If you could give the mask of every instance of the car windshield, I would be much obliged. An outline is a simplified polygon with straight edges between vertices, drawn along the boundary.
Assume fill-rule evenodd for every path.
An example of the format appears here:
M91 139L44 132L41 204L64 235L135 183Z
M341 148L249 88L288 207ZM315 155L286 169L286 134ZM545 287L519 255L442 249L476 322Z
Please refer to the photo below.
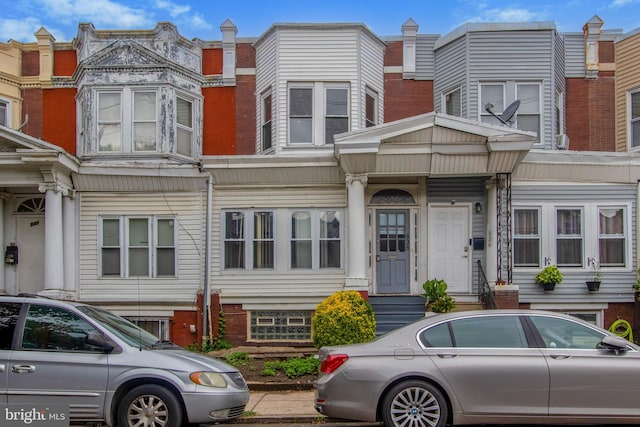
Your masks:
M146 331L129 321L108 311L94 307L88 306L78 306L78 309L90 317L106 329L130 345L136 347L155 348L161 343L156 336Z

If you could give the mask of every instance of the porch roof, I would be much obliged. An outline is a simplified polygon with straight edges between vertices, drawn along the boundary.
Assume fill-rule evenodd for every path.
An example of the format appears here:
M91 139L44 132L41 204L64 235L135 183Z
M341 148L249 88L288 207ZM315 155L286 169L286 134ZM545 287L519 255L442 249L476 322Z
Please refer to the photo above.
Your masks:
M447 176L491 175L497 173L511 173L532 148L537 134L501 126L497 126L434 112L425 114L335 136L334 154L345 173L354 174L368 174L372 176L398 175Z

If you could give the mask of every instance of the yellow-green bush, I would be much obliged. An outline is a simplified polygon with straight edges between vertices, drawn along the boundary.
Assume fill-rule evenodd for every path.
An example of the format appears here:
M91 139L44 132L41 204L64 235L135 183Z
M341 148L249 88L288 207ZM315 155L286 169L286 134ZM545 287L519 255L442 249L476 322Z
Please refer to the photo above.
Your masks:
M375 338L376 323L372 307L357 291L339 291L329 296L318 305L312 320L314 345L318 348L324 346L348 344L367 342Z

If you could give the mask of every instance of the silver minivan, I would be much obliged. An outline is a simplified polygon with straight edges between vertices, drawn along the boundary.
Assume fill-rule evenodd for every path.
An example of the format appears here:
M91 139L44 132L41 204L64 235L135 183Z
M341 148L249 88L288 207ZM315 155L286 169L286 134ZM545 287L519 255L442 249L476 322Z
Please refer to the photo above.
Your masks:
M33 406L44 405L68 408L68 415L71 421L98 421L113 426L179 426L184 423L203 424L230 421L241 416L249 399L249 391L245 380L237 369L217 359L185 350L169 342L162 341L123 318L94 306L30 296L2 296L0 300L0 406L25 405Z

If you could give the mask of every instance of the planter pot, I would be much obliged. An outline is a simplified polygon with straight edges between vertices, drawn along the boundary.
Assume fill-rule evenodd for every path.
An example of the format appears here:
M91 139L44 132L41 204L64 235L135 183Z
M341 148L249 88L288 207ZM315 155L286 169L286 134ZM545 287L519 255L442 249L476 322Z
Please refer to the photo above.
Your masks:
M554 283L542 283L541 285L543 289L543 290L547 291L551 291L555 289L556 284Z
M588 291L598 291L600 286L600 281L587 281L586 283Z

